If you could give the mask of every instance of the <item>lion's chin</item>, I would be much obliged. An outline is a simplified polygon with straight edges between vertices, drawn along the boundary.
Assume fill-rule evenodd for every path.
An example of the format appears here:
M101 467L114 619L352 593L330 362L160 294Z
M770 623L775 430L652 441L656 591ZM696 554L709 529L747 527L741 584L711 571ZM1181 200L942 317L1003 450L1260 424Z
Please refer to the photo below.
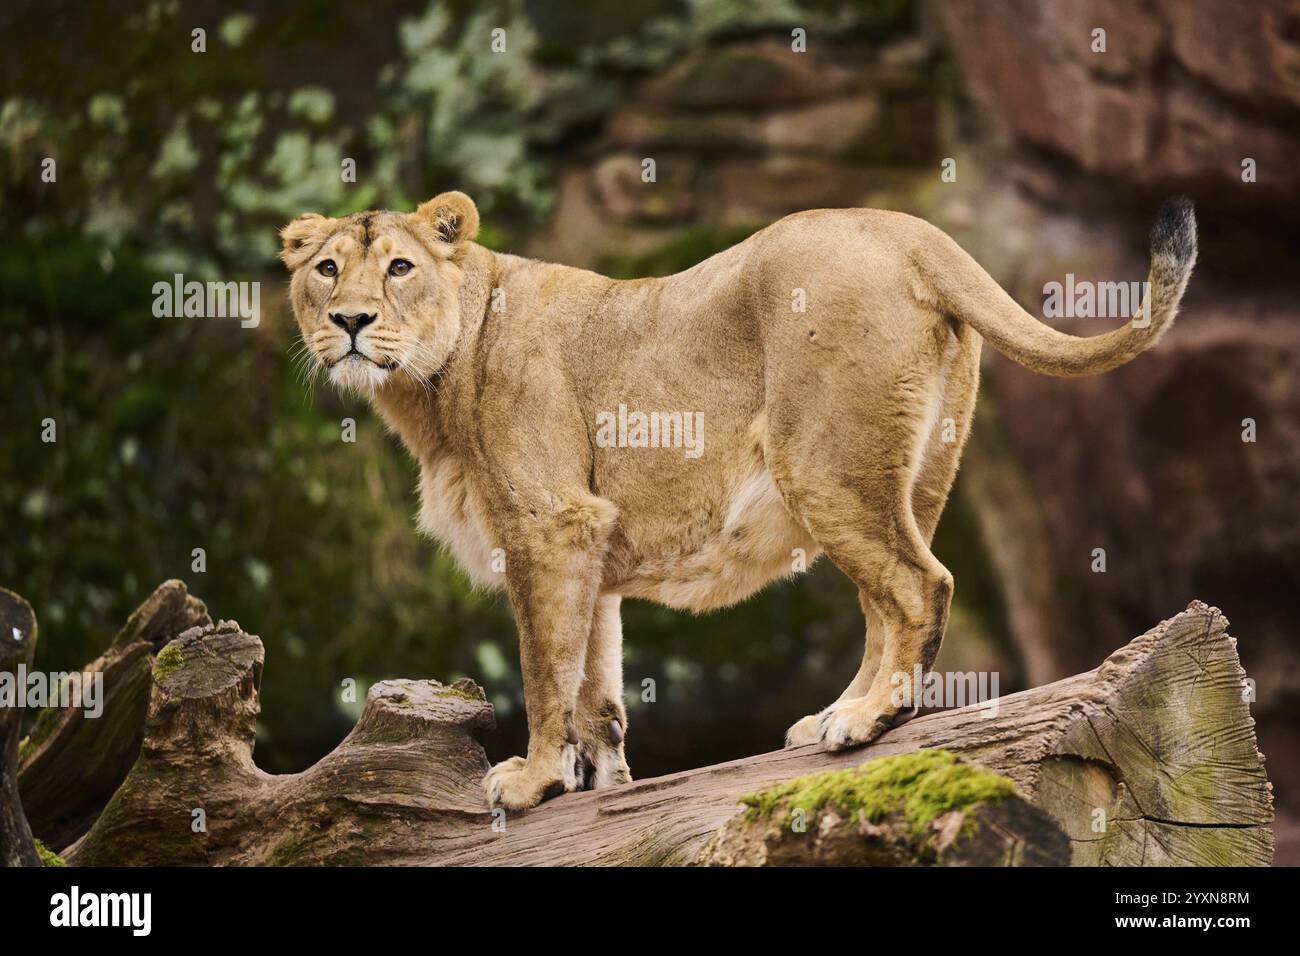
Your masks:
M387 380L391 373L390 369L382 367L371 361L353 355L335 364L328 373L331 384L342 391L364 394L374 394Z

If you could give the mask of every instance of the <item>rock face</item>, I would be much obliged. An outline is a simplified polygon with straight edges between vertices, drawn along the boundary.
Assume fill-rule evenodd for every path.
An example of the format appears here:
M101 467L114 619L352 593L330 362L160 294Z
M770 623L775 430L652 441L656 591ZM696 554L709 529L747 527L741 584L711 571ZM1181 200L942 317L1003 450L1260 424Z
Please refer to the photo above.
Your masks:
M986 394L996 397L996 414L979 419L970 465L991 550L1020 551L996 561L1017 639L1026 648L1033 682L1059 677L1110 646L1134 622L1191 592L1211 594L1236 620L1246 670L1257 681L1254 711L1279 792L1278 863L1300 860L1294 824L1300 809L1294 709L1300 688L1288 616L1300 578L1300 523L1294 503L1300 487L1300 321L1287 250L1294 249L1294 216L1285 211L1300 195L1293 158L1300 147L1300 5L1274 0L1225 10L1210 0L1162 0L1148 5L956 0L944 7L946 32L965 85L1001 144L993 152L1008 175L989 191L1009 193L995 237L967 245L1030 310L1041 311L1041 284L1074 270L1135 279L1145 274L1144 249L1119 237L1143 235L1133 211L1170 192L1185 191L1196 201L1204 242L1180 321L1155 351L1099 379L1064 382L1032 376L998 356L987 361ZM998 530L1040 533L1039 547L1000 544ZM1078 323L1065 330L1088 335L1115 323ZM1092 30L1106 29L1106 53L1092 52ZM1093 573L1095 548L1106 549L1106 573ZM1243 178L1243 161L1254 160L1254 182ZM1000 242L1020 254L988 252Z
M1300 198L1300 182L1289 160L1300 146L1300 125L1294 121L1300 108L1300 8L1288 0L1264 0L1227 11L1217 0L1161 0L1145 6L1119 2L1082 3L1069 0L955 0L945 6L949 36L969 92L1019 144L1047 151L1088 174L1161 190L1177 185L1237 195L1233 205L1254 206ZM1260 173L1254 190L1240 191L1242 159L1255 158Z
M884 45L819 38L816 53L794 52L788 36L743 40L693 52L660 75L650 78L609 119L604 132L562 175L559 207L550 227L533 243L535 250L572 263L592 263L602 248L647 248L686 224L763 223L800 209L863 204L873 191L896 180L909 166L931 162L938 148L938 95L931 77L934 47L921 36L909 36ZM646 181L645 161L654 160L653 183Z

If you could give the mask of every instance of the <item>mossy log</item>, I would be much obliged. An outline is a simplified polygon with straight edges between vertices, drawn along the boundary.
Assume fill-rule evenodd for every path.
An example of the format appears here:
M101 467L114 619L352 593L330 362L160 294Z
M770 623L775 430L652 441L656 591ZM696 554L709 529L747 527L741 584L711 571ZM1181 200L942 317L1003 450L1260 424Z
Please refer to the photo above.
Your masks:
M211 623L205 605L177 579L162 583L131 615L101 657L81 667L83 674L103 674L102 713L90 718L81 707L48 707L40 712L18 756L17 784L33 831L48 847L65 847L86 832L131 769L139 752L150 694L153 656L169 641L192 626Z
M813 746L774 752L596 792L563 795L525 814L490 812L479 783L489 764L477 737L493 726L492 708L473 681L388 680L372 687L356 727L334 751L303 773L276 776L255 767L253 749L263 651L260 641L231 622L194 627L158 655L139 757L92 829L63 853L70 865L228 865L307 864L517 865L865 862L864 841L891 845L893 854L871 860L894 863L1059 863L1082 865L1262 865L1272 861L1271 792L1255 742L1243 673L1221 612L1197 602L1114 653L1096 670L1001 699L996 716L984 705L926 714L895 728L863 750L832 754ZM895 852L907 842L862 827L899 826L906 817L871 820L851 812L819 818L806 854L783 834L780 853L753 855L733 839L755 841L743 831L746 795L751 809L769 787L800 788L798 778L926 748L941 749L1009 780L1015 797L927 810L926 839L912 854ZM966 838L981 831L993 836L980 845Z
M1065 866L1071 861L1069 838L1047 812L1025 801L1009 778L962 760L944 749L924 749L870 760L860 767L808 775L742 798L746 807L707 842L697 862L711 866L791 866L808 865L899 866L922 865L959 866Z

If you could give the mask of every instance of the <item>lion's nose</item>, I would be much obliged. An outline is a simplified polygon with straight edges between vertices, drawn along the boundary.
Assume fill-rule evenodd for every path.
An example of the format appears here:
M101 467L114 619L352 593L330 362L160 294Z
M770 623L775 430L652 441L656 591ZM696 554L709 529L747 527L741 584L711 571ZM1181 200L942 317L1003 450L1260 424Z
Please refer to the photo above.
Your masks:
M360 313L349 315L338 313L332 313L328 316L332 322L347 331L353 337L363 328L376 320L377 314Z

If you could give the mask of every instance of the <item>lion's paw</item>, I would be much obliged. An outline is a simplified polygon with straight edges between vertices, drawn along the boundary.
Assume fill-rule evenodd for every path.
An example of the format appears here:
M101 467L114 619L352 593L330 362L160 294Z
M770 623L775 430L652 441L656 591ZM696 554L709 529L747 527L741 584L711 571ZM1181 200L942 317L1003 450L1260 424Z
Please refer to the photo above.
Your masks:
M611 718L590 729L581 739L577 749L575 769L579 790L598 790L631 782L632 778L624 754L623 742L624 734L624 722L616 718Z
M797 747L816 743L821 740L821 713L807 716L796 722L786 731L785 740L785 747Z
M515 810L529 809L550 798L577 789L577 782L573 772L574 764L573 747L565 747L566 752L560 761L547 768L537 768L527 758L515 756L493 766L482 780L489 806Z
M898 712L898 707L887 704L883 706L867 697L837 702L818 715L819 729L819 738L826 750L837 751L859 747L872 742L893 726L894 719Z

